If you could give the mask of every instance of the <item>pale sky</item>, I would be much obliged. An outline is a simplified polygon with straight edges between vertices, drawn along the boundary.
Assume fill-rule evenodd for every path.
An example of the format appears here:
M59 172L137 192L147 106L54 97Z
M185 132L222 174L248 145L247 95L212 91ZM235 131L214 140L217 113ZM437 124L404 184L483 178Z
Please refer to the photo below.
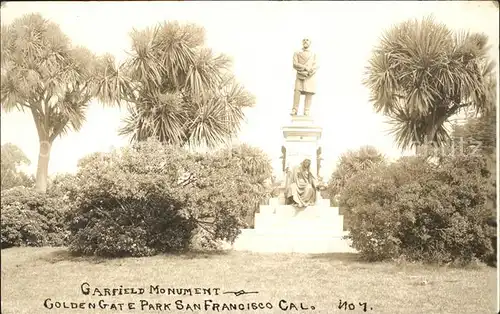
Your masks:
M132 28L140 29L170 20L193 22L206 28L206 45L217 52L223 52L233 58L235 76L256 98L256 106L246 112L239 140L261 148L270 156L276 169L280 167L279 158L283 141L281 127L288 122L293 98L294 75L292 64L293 52L301 48L301 39L306 36L312 39L312 48L318 56L320 68L317 75L317 93L313 99L312 114L316 123L323 127L322 143L324 172L330 174L340 153L366 145L373 145L390 157L397 158L402 153L393 145L393 138L388 135L384 117L373 112L368 89L362 85L364 69L374 47L385 29L411 18L421 18L430 14L453 29L466 29L487 34L493 47L492 56L498 63L499 27L498 10L491 1L473 1L469 2L449 1L436 2L424 1L378 2L345 1L223 2L212 1L202 2L143 2L11 2L1 9L1 22L6 25L25 14L37 12L60 25L62 31L71 38L74 44L83 45L98 54L109 53L115 55L118 61L123 60L130 45L129 33ZM89 153L108 150L128 143L128 139L117 135L125 109L105 108L94 102L87 113L87 121L81 131L56 139L51 155L49 174L75 171L78 160ZM32 162L28 172L35 172L38 153L38 138L31 115L15 112L1 115L1 144L10 142L20 147Z

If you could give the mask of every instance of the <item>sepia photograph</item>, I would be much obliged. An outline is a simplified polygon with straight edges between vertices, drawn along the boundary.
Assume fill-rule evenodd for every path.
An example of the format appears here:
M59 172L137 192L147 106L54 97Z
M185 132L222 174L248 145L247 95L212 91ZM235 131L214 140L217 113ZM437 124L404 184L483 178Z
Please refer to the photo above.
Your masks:
M499 1L2 1L0 9L1 197L1 314L156 313L259 313L500 314L498 256L498 191Z

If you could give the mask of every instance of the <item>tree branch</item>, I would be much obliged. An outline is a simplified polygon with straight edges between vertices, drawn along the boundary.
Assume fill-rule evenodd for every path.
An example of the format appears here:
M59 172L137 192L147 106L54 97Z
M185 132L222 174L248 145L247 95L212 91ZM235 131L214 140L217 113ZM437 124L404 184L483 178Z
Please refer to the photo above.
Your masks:
M45 133L49 134L49 105L47 100L46 102L46 98L45 96L43 100L44 104L44 114L43 119L44 117L43 125L42 125L45 130Z
M215 236L215 232L211 230L204 226L204 224L207 225L213 225L213 223L204 221L198 220L195 218L191 216L191 219L194 220L197 225L204 230L210 234L214 236Z
M31 107L29 103L27 102L25 103L18 103L16 104L22 107L26 107L25 108L31 109Z
M34 120L38 135L39 135L39 139L43 139L44 137L41 122L43 116L41 113L37 113L36 109L35 108L31 106L30 108Z
M57 128L54 128L53 132L49 136L49 142L52 143L55 139L61 132L67 124L69 122L69 118L67 116L63 122L64 123L59 124Z
M29 103L30 106L35 107L35 109L39 111L40 115L43 116L43 110L41 106L41 104L42 96L39 95L44 95L44 91L38 88L37 87L37 92L39 96L32 99L30 99L28 103Z
M69 121L69 117L65 117L64 121L58 127L54 129L52 133L49 137L49 141L52 143L55 139L61 132L67 124ZM92 95L88 92L87 94L80 97L84 98L79 102L75 104L76 107L81 106L87 103L92 99ZM83 90L82 93L88 91Z
M473 104L471 103L473 102L470 102L466 103L461 103L463 104L456 103L452 106L451 106L449 110L448 109L447 117L449 117L454 114L461 108L467 107Z

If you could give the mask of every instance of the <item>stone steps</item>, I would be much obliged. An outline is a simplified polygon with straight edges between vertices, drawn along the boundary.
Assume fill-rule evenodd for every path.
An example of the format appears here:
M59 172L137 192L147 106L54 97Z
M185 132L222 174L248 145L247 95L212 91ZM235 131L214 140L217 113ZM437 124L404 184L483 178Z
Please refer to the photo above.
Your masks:
M334 217L339 215L339 209L336 207L314 206L310 206L304 209L297 209L290 205L280 205L276 207L268 205L261 205L260 209L259 214L264 215L273 215L273 214L284 217L289 217L301 215L306 216L329 217Z
M237 251L265 252L284 253L307 253L311 254L332 253L354 253L357 251L350 247L350 242L340 236L303 235L293 234L257 234L254 229L243 229L241 234L237 239L233 245L233 249Z
M315 206L310 206L304 209L298 209L293 206L280 203L278 198L269 200L269 205L262 205L255 217L254 229L244 229L233 245L233 250L258 252L297 253L352 253L356 252L350 245L349 241L343 238L349 234L343 230L343 216L339 214L339 209L331 206L329 200L318 200Z
M318 218L309 219L305 218L295 218L283 219L279 217L263 217L256 214L255 221L255 231L260 234L265 233L280 233L284 232L288 234L294 233L301 234L307 233L335 235L343 235L343 221L342 217L339 217L329 220Z

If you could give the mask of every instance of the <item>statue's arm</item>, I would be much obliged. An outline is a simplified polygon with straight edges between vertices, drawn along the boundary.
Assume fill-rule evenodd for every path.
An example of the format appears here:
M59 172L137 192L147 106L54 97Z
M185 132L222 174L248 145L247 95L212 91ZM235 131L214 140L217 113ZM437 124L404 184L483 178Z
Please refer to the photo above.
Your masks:
M293 62L293 68L298 71L304 70L305 68L305 66L299 62L298 58L298 54L296 53L294 53Z
M311 75L315 74L318 68L317 62L316 55L314 54L312 59L311 66L309 70L310 74Z

